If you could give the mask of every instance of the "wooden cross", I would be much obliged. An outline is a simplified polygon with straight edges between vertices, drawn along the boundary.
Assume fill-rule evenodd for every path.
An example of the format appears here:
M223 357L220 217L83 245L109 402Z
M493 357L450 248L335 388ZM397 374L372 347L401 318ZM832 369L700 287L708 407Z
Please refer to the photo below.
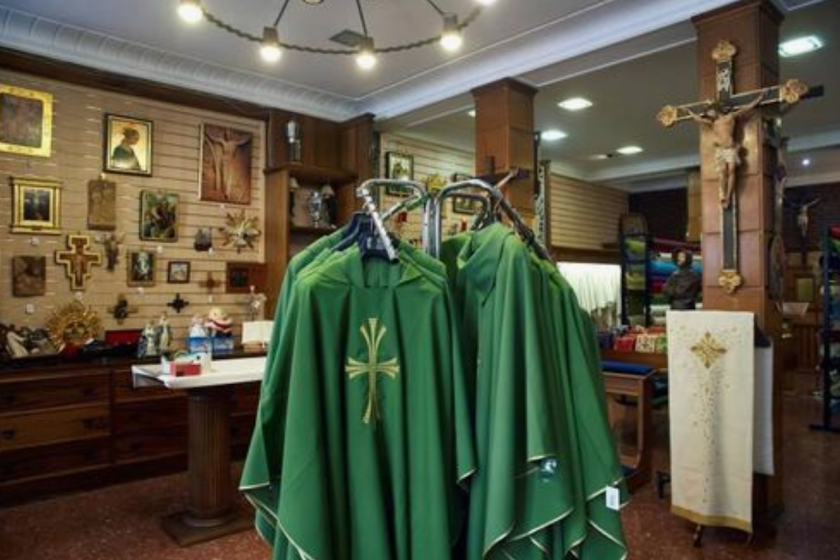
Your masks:
M91 274L91 270L94 265L101 265L102 261L102 254L88 252L87 250L90 245L90 237L85 235L77 234L70 234L67 238L67 246L69 250L65 251L56 251L55 256L56 263L64 265L67 274L71 282L71 290L84 290L86 287L86 283Z
M811 88L799 80L791 79L783 84L737 94L733 92L734 75L732 63L738 51L734 44L726 40L721 40L711 54L716 64L716 99L674 107L669 105L660 110L656 118L667 128L679 122L690 119L709 127L714 134L716 151L715 160L720 179L722 254L722 269L717 281L727 294L733 294L743 283L738 264L738 219L737 168L740 164L742 147L735 137L739 117L748 117L754 108L770 105L794 105L802 99L822 95L822 86Z
M190 304L189 301L185 300L181 298L180 293L176 293L174 299L166 304L167 306L173 308L180 315L181 310Z
M367 347L367 362L361 362L348 357L345 372L351 380L361 375L365 375L368 379L368 393L367 406L363 418L364 423L369 424L379 419L380 415L378 401L378 375L386 375L396 380L399 369L397 358L392 358L380 363L378 357L379 347L387 329L383 326L379 326L377 318L369 318L367 324L362 326L360 330Z
M121 293L117 295L117 301L115 305L108 307L108 311L115 319L118 324L122 325L124 321L128 316L129 314L138 312L138 307L130 305L129 304L125 295Z
M206 289L209 295L208 300L212 302L214 289L221 286L221 282L214 279L212 272L208 271L206 281L200 281L199 284L202 287Z

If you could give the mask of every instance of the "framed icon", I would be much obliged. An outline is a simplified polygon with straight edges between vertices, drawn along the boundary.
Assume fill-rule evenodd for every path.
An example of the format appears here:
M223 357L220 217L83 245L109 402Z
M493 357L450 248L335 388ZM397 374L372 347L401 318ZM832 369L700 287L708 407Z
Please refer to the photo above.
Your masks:
M167 278L167 282L173 284L185 284L190 282L190 275L191 263L188 261L171 261L168 263Z
M53 96L49 93L4 84L0 84L0 151L30 156L49 157L51 153L52 114Z
M146 250L138 250L136 251L128 251L127 256L127 285L132 287L151 286L155 286L155 252Z
M13 199L13 212L11 233L25 233L60 234L61 184L59 180L29 177L12 177Z
M152 121L111 114L105 114L105 127L104 170L108 172L148 176L152 176L153 132L153 125Z
M140 229L139 233L140 239L145 241L174 242L178 240L179 194L160 191L143 190L140 194Z
M393 179L398 179L413 180L414 174L414 159L412 155L396 152L387 152L385 155L386 178ZM386 194L394 196L406 196L410 195L412 191L404 187L393 185L386 185Z

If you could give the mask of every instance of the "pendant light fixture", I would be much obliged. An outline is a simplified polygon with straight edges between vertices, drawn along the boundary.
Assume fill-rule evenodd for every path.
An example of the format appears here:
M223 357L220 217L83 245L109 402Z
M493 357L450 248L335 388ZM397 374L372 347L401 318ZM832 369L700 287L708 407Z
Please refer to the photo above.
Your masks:
M435 10L442 20L442 32L438 35L417 40L408 40L404 43L377 47L373 36L368 29L364 8L361 0L355 0L361 27L361 33L352 32L358 37L358 44L343 48L330 48L280 41L280 23L291 0L284 0L281 8L272 25L265 25L261 36L254 35L229 23L210 11L198 0L178 0L178 14L185 21L192 24L205 20L221 30L256 44L261 57L265 62L275 63L281 59L285 50L322 55L353 56L359 68L366 71L372 70L377 64L379 55L407 51L425 47L437 42L445 52L454 52L460 49L463 43L463 31L481 15L482 7L477 5L462 19L455 12L444 12L437 4L435 0L426 0L427 4ZM304 5L317 7L324 4L323 0L301 0ZM457 0L466 3L476 2L482 5L492 4L496 0Z

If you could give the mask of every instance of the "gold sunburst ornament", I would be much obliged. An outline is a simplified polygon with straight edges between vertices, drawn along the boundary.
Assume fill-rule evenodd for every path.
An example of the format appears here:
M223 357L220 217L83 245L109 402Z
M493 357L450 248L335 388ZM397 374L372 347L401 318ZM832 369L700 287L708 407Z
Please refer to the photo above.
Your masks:
M51 340L60 352L68 344L80 346L97 337L101 329L101 323L98 315L89 307L78 301L74 301L56 310L48 320L46 326Z
M694 353L703 364L707 370L721 357L727 353L727 349L724 347L707 331L704 335L695 345L691 347L691 352Z
M225 239L223 245L226 246L232 245L239 254L243 248L254 249L254 242L261 236L261 231L257 228L258 222L258 217L247 217L243 209L239 214L231 214L229 212L226 216L226 224L222 229Z

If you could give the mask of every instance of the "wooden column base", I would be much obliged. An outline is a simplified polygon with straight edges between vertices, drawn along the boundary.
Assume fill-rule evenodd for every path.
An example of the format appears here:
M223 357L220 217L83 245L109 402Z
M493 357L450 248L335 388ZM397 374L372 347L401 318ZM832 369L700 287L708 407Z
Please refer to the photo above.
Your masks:
M181 546L188 546L244 530L252 526L253 520L236 509L230 471L230 428L231 386L217 386L189 390L189 469L188 476L189 494L187 511L165 517L162 521L163 530Z

